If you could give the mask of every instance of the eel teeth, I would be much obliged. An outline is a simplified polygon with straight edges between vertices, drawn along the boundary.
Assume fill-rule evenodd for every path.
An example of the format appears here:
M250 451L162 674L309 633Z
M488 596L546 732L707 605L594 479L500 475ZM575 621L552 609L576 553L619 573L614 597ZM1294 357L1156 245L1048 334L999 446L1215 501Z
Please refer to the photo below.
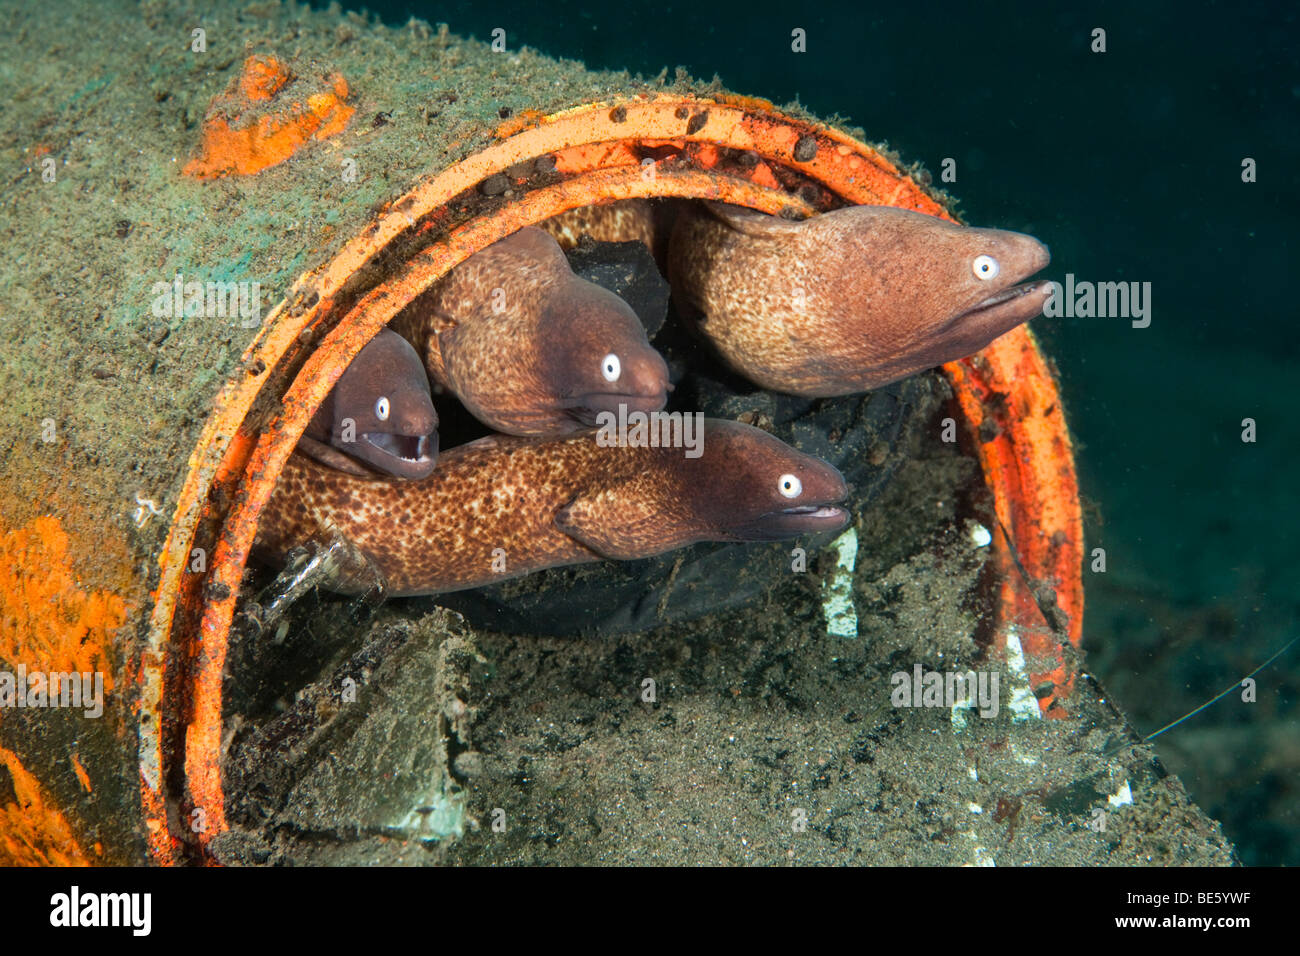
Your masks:
M367 443L392 456L411 462L424 462L428 460L427 452L429 441L427 435L407 436L381 432L379 433L366 433L362 436Z

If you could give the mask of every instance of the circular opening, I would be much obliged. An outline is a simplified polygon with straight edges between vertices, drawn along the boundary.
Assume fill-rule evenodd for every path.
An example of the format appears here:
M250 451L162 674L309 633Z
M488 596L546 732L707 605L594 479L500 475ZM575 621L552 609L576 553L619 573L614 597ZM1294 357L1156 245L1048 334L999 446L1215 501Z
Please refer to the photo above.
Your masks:
M249 348L241 377L227 385L204 432L183 493L182 516L169 535L142 679L141 780L155 858L167 862L201 858L204 846L227 827L220 761L223 734L221 681L229 629L259 514L312 413L361 347L425 289L468 256L512 232L574 208L633 198L715 199L774 213L808 214L854 203L892 205L947 216L938 203L879 153L840 134L777 114L761 103L664 97L590 106L543 121L456 165L402 197L328 263L301 278ZM1007 534L1007 572L1012 549L1032 580L1056 585L1051 603L1065 616L1064 630L1077 641L1082 599L1077 584L1080 541L1070 448L1051 379L1027 332L1008 334L981 357L947 368L968 423L982 439L977 450ZM999 615L1018 628L1026 653L1041 655L1044 710L1059 707L1069 687L1055 626L1041 627L1047 596L1006 573ZM1053 474L1024 450L1030 446L1051 451ZM1045 552L1034 525L1059 529ZM198 816L203 827L180 827ZM1006 401L1012 389L1025 401Z

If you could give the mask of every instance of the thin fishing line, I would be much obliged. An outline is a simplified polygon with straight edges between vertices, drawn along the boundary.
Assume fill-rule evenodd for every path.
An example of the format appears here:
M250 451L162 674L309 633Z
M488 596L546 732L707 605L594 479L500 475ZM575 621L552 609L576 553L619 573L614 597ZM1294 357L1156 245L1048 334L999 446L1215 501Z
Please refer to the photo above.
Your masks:
M1242 682L1251 678L1267 667L1299 641L1299 635L1288 642L1251 672L1229 686L1220 693L1195 709L1154 732L1142 738L1145 743L1150 741L1203 711L1225 697L1240 686Z
M1248 674L1226 687L1223 691L1194 709L1154 732L1141 738L1142 742L1149 742L1202 712L1240 687L1242 682L1252 678L1270 665L1285 653L1300 640L1300 635L1293 638ZM1019 556L1014 543L1004 522L995 512L995 516L1014 563L1022 579L1028 587L1040 612L1050 627L1055 630L1050 617L1037 598L1032 582Z

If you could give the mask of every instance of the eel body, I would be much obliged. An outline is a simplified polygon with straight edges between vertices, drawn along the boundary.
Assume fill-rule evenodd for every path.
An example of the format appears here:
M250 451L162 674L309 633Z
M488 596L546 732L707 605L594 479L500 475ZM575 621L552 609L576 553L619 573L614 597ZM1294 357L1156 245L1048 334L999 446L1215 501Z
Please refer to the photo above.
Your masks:
M764 388L809 397L828 397L865 391L976 352L1007 331L1039 314L1052 289L1048 281L1019 284L1051 261L1047 248L1031 236L1013 232L958 226L941 219L891 207L850 206L797 222L711 201L680 206L669 247L669 277L675 299L703 313L700 329L733 368Z
M574 275L560 246L544 231L530 226L473 255L432 288L392 325L420 351L432 382L455 394L474 416L493 429L507 434L552 436L572 433L592 424L601 411L617 411L620 404L635 412L663 409L669 387L666 362L648 343L644 328L631 308L619 296Z
M443 452L432 475L422 481L391 481L344 473L297 454L290 459L261 518L255 554L269 563L281 564L291 550L304 546L334 547L344 556L326 587L344 593L361 593L379 584L391 596L431 594L486 585L545 568L608 559L627 560L655 555L701 541L777 540L844 528L849 515L834 505L848 494L842 476L829 464L796 451L764 431L737 422L703 419L703 439L694 458L684 448L608 443L598 430L552 439L492 436Z
M652 254L657 251L658 243L671 229L671 204L652 204L649 200L637 198L568 210L541 222L538 227L552 236L563 249L568 250L578 247L584 238L597 242L614 242L641 241Z

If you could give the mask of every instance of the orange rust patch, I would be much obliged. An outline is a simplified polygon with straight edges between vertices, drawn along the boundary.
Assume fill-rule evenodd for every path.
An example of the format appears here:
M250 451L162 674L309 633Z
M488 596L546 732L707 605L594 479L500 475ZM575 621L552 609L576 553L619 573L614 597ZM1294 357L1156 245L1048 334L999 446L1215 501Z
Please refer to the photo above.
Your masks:
M8 770L15 796L15 801L0 807L0 866L90 866L90 861L79 845L71 828L61 812L51 804L36 778L27 771L13 752L0 746L0 761Z
M774 112L775 108L771 100L734 94L715 94L710 98L720 103L745 110L757 112Z
M545 114L535 109L525 109L498 125L494 131L494 136L499 139L504 139L524 130L537 125L545 119Z
M752 181L761 186L771 189L775 189L779 188L779 183L771 167L765 163L759 163L755 167L751 176Z
M267 102L290 80L290 72L273 56L254 56L247 58L244 72L239 80L240 88L247 99L254 102Z
M75 752L71 754L70 761L76 776L86 793L91 793L93 789L89 776L78 756Z
M244 72L227 91L213 99L204 122L200 155L185 166L184 174L206 180L233 174L251 175L289 159L311 140L322 140L341 133L356 110L345 103L350 91L342 75L333 74L314 89L306 81L298 80L275 58L252 56L245 63ZM291 99L288 92L296 90L301 99Z
M695 155L697 160L702 167L708 169L714 168L718 165L721 155L719 149L713 144L705 143L696 148Z
M67 535L57 517L36 517L22 528L0 532L0 659L41 670L63 672L104 672L105 688L111 690L113 682L107 652L114 631L125 623L128 611L127 602L113 592L83 589L72 574Z
M557 150L554 154L557 172L566 175L571 175L588 171L593 168L604 168L635 165L639 162L639 156L631 144L623 142L587 144Z

